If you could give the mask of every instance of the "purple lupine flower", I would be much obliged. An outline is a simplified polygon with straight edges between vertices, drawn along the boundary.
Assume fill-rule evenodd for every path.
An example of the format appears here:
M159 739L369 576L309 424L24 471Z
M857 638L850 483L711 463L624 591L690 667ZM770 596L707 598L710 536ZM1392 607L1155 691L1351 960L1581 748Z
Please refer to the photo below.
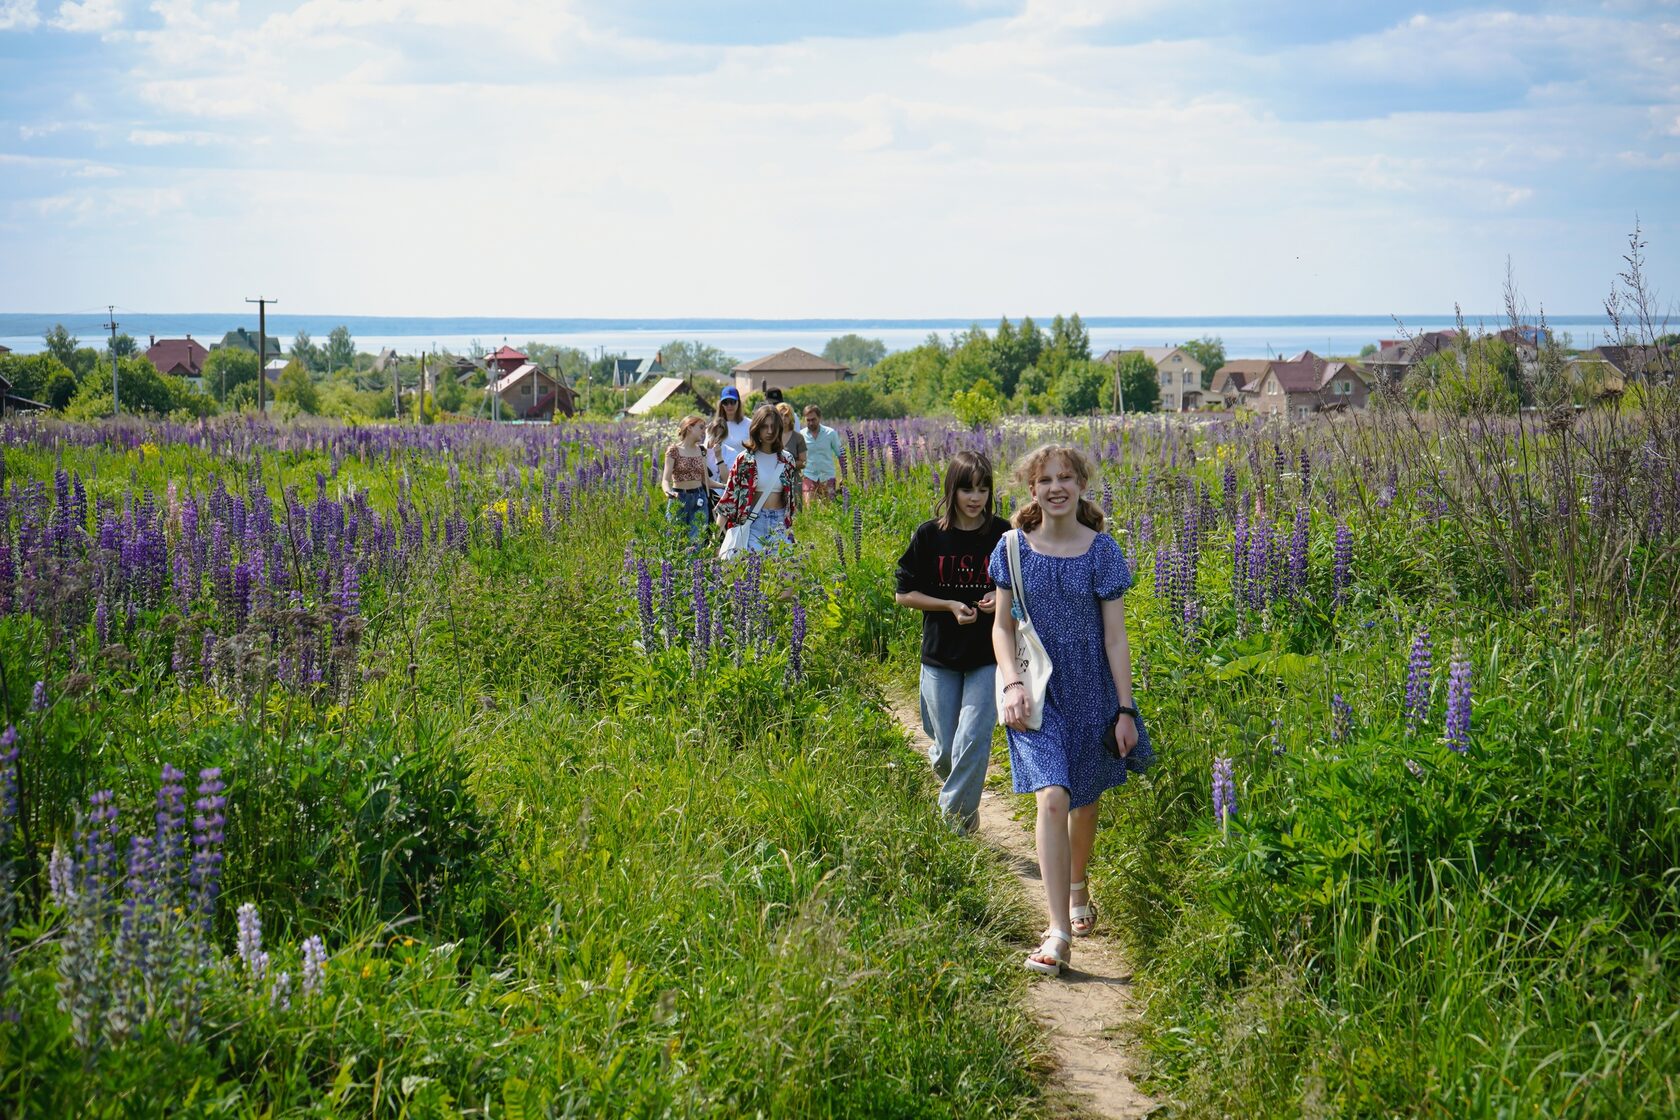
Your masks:
M321 994L324 988L327 956L322 938L316 934L305 939L301 946L302 968L302 993L306 999Z
M61 847L55 844L48 863L48 875L49 895L57 905L66 910L70 908L76 897L74 862L70 855Z
M1405 711L1408 733L1415 733L1427 720L1431 687L1431 652L1429 631L1426 627L1418 633L1411 648L1405 696Z
M1236 812L1236 795L1235 791L1232 759L1226 756L1217 756L1213 764L1211 788L1213 811L1216 822L1223 828L1227 826L1229 818Z
M1345 601L1349 590L1353 545L1351 533L1344 519L1337 522L1334 546L1333 577L1334 601L1338 606Z
M1472 663L1466 659L1454 659L1450 664L1447 701L1446 730L1446 743L1452 749L1461 753L1468 752L1472 706Z
M209 931L219 890L223 859L226 799L220 768L205 768L200 771L199 795L194 804L196 811L192 824L192 868L190 876L192 891L191 909L205 933Z
M1101 506L1106 517L1112 517L1114 506L1114 492L1110 481L1106 477L1103 481Z
M48 706L48 702L45 684L43 680L38 680L34 683L32 695L32 709L37 712L44 711Z
M1303 497L1310 491L1311 483L1311 456L1308 449L1304 448L1300 451L1299 462L1299 471Z
M1238 510L1238 477L1234 463L1227 463L1223 473L1223 507L1228 518Z
M1289 563L1289 588L1292 596L1305 590L1308 572L1310 508L1304 499L1296 510L1290 548Z
M269 998L270 1007L283 1011L290 1011L291 977L289 972L282 970L277 973L270 989ZM264 954L264 968L267 964L267 954Z
M1332 724L1331 733L1332 742L1340 743L1347 741L1351 734L1353 709L1339 692L1333 694L1331 702Z
M1274 717L1271 722L1270 741L1272 745L1272 755L1281 756L1285 753L1285 748L1281 738L1282 717Z
M861 547L863 528L863 514L860 506L854 506L852 510L852 538L854 562L861 562Z
M807 622L806 611L799 600L795 599L791 606L791 621L790 642L787 666L787 676L789 683L796 683L803 679L803 648L807 631Z
M844 537L841 532L837 531L834 534L834 542L839 565L844 568L846 561L846 554Z
M643 652L652 653L655 644L656 631L651 573L645 561L638 559L636 563L637 587L637 601L639 611Z
M254 903L246 902L239 906L236 917L237 931L237 955L253 979L261 979L267 962L262 947L262 928L260 915Z
M663 560L661 564L660 585L660 597L661 619L665 644L667 648L676 643L676 608L674 584L674 568L670 560Z

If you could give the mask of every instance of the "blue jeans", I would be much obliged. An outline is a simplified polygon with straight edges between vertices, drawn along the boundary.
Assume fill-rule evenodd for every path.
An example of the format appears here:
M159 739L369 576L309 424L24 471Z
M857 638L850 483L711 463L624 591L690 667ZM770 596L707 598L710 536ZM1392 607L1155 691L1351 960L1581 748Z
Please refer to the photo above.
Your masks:
M978 808L989 762L993 727L996 721L994 690L995 665L964 671L925 665L921 667L920 692L923 727L932 741L929 757L935 773L943 782L938 801L941 811L968 832L976 828Z
M678 490L676 497L667 499L667 520L682 522L688 526L691 543L698 543L705 531L708 520L709 502L707 491L703 485L690 490Z
M763 508L748 521L749 533L746 545L748 551L759 552L774 548L789 540L787 528L787 510Z

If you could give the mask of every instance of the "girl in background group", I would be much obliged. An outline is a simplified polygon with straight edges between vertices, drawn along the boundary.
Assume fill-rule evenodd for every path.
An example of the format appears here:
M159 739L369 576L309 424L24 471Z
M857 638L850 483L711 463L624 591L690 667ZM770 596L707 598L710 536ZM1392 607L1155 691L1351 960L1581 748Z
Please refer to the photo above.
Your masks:
M746 439L750 424L744 413L739 392L734 386L727 386L721 392L714 416L707 432L706 447L710 456L709 466L718 486L726 478Z
M710 487L717 484L709 465L711 457L700 444L706 422L701 416L689 415L678 425L677 440L666 449L661 478L661 486L668 499L667 513L670 520L680 520L688 527L691 543L698 544L705 530L710 502Z
M995 597L987 572L987 562L1008 524L993 513L993 470L989 458L978 451L962 451L946 465L942 495L934 509L935 517L919 525L898 561L896 603L924 612L921 654L920 698L923 726L932 742L929 759L942 784L939 801L940 810L965 831L973 830L987 770L996 715L994 693L995 658L990 619Z
M761 551L792 540L787 525L788 504L794 471L792 462L782 449L781 421L774 406L763 405L753 413L743 448L734 461L716 507L716 517L726 530L747 522L750 526L746 548L751 551Z
M1133 580L1118 544L1105 532L1102 510L1083 496L1093 471L1087 458L1075 448L1051 444L1031 453L1016 472L1032 498L1015 515L1025 608L1052 664L1039 731L1027 730L1031 701L1017 668L1015 607L1006 538L993 551L988 574L999 589L993 634L1003 693L1002 722L1007 726L1015 792L1037 794L1036 844L1051 923L1042 945L1023 962L1031 970L1058 976L1071 960L1072 936L1089 934L1095 922L1085 875L1094 843L1100 794L1150 766L1154 752L1136 707L1122 596Z

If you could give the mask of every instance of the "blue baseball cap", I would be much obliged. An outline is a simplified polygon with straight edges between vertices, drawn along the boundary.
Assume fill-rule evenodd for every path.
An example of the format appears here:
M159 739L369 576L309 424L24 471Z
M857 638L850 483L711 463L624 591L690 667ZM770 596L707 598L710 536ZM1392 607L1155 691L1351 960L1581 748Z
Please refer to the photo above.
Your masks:
M739 390L733 386L728 386L722 389L721 396L721 400L734 400L738 402L741 400Z

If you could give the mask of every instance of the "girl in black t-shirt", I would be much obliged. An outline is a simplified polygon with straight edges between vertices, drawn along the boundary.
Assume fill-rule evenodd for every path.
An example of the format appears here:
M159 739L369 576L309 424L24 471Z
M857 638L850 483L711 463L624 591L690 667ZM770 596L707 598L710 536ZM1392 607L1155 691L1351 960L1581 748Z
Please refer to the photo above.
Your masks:
M935 508L935 518L919 525L897 565L897 603L923 612L920 697L924 728L932 742L929 759L943 784L939 799L940 809L966 831L974 829L989 759L995 708L993 676L996 665L989 624L996 593L987 573L987 560L1009 525L993 513L993 467L986 454L963 450L946 465L942 496Z

